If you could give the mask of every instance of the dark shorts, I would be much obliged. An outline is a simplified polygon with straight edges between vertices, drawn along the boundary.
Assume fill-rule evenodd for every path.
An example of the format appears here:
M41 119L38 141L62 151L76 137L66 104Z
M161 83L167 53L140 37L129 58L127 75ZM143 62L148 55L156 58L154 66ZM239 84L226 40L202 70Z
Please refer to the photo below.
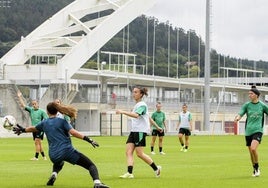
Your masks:
M34 132L32 133L33 137L33 140L37 139L35 138L43 140L44 134L44 132L41 132L37 131L39 132Z
M256 140L260 143L259 144L261 143L263 133L259 132L258 132L256 133L255 133L249 136L245 136L246 144L246 146L251 146L251 142L254 140Z
M191 135L191 131L188 129L184 128L180 128L179 130L179 134L182 134L186 136L190 136Z
M129 135L126 143L132 143L136 146L134 147L138 147L140 146L145 147L146 145L146 138L147 134L143 132L130 132L130 134Z
M55 153L56 152L51 152L51 149L49 152L49 156L50 158L53 163L59 165L63 163L64 161L68 162L72 164L77 164L77 162L81 156L81 153L77 150L71 147L69 147L59 152Z
M159 136L160 137L165 135L164 131L161 132L155 129L153 129L152 132L152 136Z

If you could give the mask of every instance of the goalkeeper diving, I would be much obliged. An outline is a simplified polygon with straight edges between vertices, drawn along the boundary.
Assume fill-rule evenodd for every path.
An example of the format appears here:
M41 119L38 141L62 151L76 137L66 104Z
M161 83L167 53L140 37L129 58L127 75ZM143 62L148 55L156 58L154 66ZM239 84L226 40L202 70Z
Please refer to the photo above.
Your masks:
M62 169L65 161L70 163L74 165L78 165L88 170L93 180L94 184L94 188L110 188L101 182L99 176L98 170L95 164L86 156L75 149L72 145L70 135L75 137L86 141L91 144L94 148L100 146L97 142L90 138L82 134L76 130L64 119L56 117L58 111L59 113L65 114L74 119L76 118L77 114L77 110L71 106L58 104L54 102L52 102L47 105L47 113L49 117L48 119L44 120L34 127L35 126L30 126L25 128L17 124L17 126L13 128L14 133L18 135L22 133L32 132L36 132L40 131L45 132L48 141L49 149L49 157L53 164L52 173L47 183L48 186L53 186L58 174Z

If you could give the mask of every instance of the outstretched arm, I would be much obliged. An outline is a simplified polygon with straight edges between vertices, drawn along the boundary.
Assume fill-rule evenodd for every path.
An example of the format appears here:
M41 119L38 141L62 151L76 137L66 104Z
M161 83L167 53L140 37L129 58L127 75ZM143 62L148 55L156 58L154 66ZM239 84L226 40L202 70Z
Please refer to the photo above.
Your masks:
M123 114L133 118L138 118L139 116L140 115L134 112L129 112L121 110L116 110L116 114Z
M24 102L22 97L22 93L19 91L18 90L17 94L19 101L19 102L23 109L24 108L26 107L26 106Z
M85 136L76 130L72 128L73 129L70 129L69 133L73 136L77 138L82 139L86 141L91 144L94 148L97 147L99 147L99 144L97 142L90 138L86 136Z
M72 128L73 129L70 129L69 133L73 136L80 139L83 139L84 135L83 135L79 132L76 130Z
M13 128L13 132L18 135L20 135L22 133L33 132L37 132L38 130L37 131L36 127L32 126L30 126L26 128L23 127L18 124L14 127Z

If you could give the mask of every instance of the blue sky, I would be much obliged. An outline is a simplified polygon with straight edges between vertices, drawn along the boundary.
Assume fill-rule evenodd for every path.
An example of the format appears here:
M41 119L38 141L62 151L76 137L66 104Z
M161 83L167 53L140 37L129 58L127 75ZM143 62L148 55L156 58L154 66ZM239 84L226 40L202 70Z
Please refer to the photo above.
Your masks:
M216 49L218 53L244 59L268 61L268 26L267 22L268 14L268 0L254 0L256 1L248 0L211 0L212 4L211 15L211 48ZM160 21L164 22L168 21L175 27L180 27L186 30L193 30L205 40L205 24L206 4L206 0L157 0L156 5L149 10L144 14L156 17Z

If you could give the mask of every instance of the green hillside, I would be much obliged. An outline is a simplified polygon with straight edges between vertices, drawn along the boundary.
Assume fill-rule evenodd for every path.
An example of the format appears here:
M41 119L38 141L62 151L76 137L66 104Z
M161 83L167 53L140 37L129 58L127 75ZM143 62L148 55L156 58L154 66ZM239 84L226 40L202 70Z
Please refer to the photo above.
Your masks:
M167 23L159 22L157 18L147 17L143 15L134 20L128 27L121 31L100 50L116 52L127 52L137 54L136 61L136 65L145 65L146 57L147 19L148 21L148 65L147 74L153 74L153 30L155 21L155 44L154 75L176 77L177 75L177 63L178 67L179 77L188 77L188 68L185 64L188 60L188 46L189 32L178 26L171 26ZM10 2L8 7L1 6L0 11L0 58L20 40L22 36L26 36L43 22L62 8L74 0L55 0L51 1L47 0L14 0ZM254 61L237 57L231 57L225 54L221 54L215 49L211 49L211 73L212 77L218 77L218 67L227 67L253 69L254 65ZM196 65L190 67L189 71L190 77L197 77L199 71L202 78L204 75L204 40L199 38L199 34L191 30L190 35L190 61L195 61ZM257 70L261 70L265 72L264 76L268 74L268 63L263 61L256 62ZM83 66L86 68L96 68L96 54ZM107 57L101 54L101 59L108 61ZM228 76L237 76L235 72L231 72ZM197 64L200 58L200 69ZM221 71L220 76L223 76L223 71ZM170 35L170 46L168 41ZM170 71L168 71L168 65Z

